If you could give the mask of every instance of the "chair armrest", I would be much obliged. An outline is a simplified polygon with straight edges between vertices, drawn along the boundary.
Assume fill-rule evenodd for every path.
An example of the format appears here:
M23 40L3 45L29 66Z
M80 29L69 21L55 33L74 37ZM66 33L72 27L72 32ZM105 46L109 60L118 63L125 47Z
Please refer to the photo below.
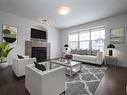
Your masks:
M35 60L36 62L36 58L26 58L22 59L14 58L14 59L19 61L26 60Z
M13 59L17 61L17 65L19 63L23 64L23 63L27 64L31 64L32 63L33 65L34 60L36 63L36 58L31 58L19 59L15 59L15 58Z
M18 76L18 72L19 74L18 70L19 66L17 65L19 64L17 59L13 58L12 63L12 68L16 75Z

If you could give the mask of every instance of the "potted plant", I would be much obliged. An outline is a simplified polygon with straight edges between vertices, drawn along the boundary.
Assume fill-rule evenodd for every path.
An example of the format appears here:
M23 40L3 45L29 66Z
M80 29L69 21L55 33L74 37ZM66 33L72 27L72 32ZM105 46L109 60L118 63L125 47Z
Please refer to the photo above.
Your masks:
M1 42L0 45L0 68L4 68L8 66L7 59L7 57L9 53L13 48L10 48L8 43L6 42Z

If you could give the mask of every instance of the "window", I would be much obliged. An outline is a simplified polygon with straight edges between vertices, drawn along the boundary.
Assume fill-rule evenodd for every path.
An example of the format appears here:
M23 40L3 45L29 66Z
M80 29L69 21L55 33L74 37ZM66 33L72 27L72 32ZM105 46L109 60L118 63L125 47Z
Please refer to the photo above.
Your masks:
M90 32L88 31L82 31L84 32L79 32L79 48L82 49L89 49L90 37Z
M78 33L72 33L74 34L70 34L69 37L69 43L71 48L73 49L77 49L78 47Z
M100 49L100 51L103 51L104 50L104 46L105 34L105 28L103 27L99 27L101 28L95 28L82 31L71 34L69 34L69 40L70 48L73 49L97 49L95 50Z
M104 49L104 42L105 36L105 32L104 28L99 28L97 29L92 29L91 32L91 45L92 49L96 49L94 50L100 49L100 51L103 51Z

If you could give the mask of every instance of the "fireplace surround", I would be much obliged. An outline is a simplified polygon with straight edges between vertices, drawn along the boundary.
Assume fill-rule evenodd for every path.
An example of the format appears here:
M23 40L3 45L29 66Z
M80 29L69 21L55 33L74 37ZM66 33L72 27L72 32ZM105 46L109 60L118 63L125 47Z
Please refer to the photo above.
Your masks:
M47 60L50 59L50 43L39 41L25 41L25 54L26 56L35 57L37 58L37 62L42 62Z

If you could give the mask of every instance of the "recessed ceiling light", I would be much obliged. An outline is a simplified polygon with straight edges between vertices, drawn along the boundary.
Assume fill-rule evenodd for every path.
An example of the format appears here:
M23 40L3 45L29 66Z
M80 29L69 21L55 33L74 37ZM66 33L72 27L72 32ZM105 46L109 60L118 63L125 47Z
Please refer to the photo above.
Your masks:
M70 8L65 6L62 6L58 8L58 10L59 14L63 15L67 15L70 11Z

